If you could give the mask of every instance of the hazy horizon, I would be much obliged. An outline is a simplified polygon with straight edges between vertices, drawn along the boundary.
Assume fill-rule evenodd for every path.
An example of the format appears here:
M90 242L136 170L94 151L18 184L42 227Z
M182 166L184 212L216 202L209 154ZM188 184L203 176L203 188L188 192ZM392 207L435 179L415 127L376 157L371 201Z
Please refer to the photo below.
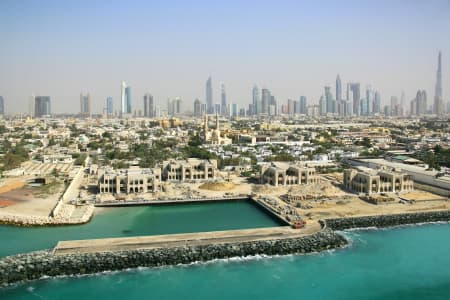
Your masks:
M100 113L105 104L107 96L112 96L115 110L119 109L121 81L126 81L131 87L134 110L142 109L143 93L150 92L161 107L166 108L166 98L180 96L183 100L183 108L192 110L195 97L205 102L205 81L212 75L215 103L220 101L220 83L225 83L228 103L235 102L246 108L251 101L253 84L270 89L280 104L304 95L308 98L308 104L317 103L325 85L331 86L334 95L336 74L342 78L344 96L346 82L360 82L363 90L368 85L381 92L382 104L388 103L391 96L400 97L403 90L408 104L419 89L426 89L429 107L433 102L438 52L442 50L443 94L446 103L450 98L450 1L316 1L276 1L229 1L217 3L213 1L164 1L160 3L143 1L26 1L0 0L0 37L2 41L0 60L0 94L5 100L6 114L28 111L28 99L31 94L52 96L52 113L75 113L79 111L79 97L82 92L91 94L93 113Z

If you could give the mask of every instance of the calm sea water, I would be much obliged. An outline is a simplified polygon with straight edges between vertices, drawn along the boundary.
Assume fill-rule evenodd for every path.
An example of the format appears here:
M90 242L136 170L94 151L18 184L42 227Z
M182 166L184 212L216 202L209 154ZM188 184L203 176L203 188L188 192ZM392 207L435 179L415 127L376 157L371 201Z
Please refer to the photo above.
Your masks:
M450 299L450 224L446 223L368 231L353 231L344 233L352 242L349 247L335 251L299 256L237 258L189 265L148 269L144 268L135 270L77 277L56 278L37 281L0 290L0 299L69 299L140 299L147 298L158 299L332 299ZM127 228L137 230L134 226L146 221L148 217L138 218L149 214L133 208L133 210L103 215L110 222L102 221L104 228L98 231L106 234L118 231L119 214L136 213L136 223L131 222ZM184 224L192 231L196 229L192 223L199 223L196 218ZM40 237L35 234L27 237L29 243L33 244ZM2 227L1 235L9 231ZM192 207L184 207L183 209L199 209ZM166 226L175 225L169 222ZM166 232L168 228L160 228Z
M58 241L63 240L90 239L99 238L165 234L254 228L279 226L277 222L249 201L229 201L223 202L191 204L150 206L111 208L93 218L91 222L84 225L56 227L34 227L26 228L11 226L0 226L0 257L29 251L46 249L54 247Z
M0 290L0 299L84 299L210 299L409 299L450 299L450 224L434 224L375 231L364 231L345 233L354 241L350 247L336 251L303 256L259 257L225 260L181 266L136 270L79 277L48 279Z

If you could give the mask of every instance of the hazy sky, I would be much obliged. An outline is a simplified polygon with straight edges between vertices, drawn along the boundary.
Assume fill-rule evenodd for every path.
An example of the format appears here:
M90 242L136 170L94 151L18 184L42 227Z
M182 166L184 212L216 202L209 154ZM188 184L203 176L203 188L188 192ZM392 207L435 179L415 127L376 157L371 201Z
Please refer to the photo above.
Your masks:
M132 88L133 108L142 109L143 95L148 91L154 95L156 102L164 106L168 97L182 96L185 108L191 108L196 96L205 101L205 83L208 76L213 76L214 100L218 103L221 81L226 85L228 101L247 105L251 100L251 89L253 84L270 89L280 103L306 95L309 103L316 103L323 92L323 85L332 85L333 95L336 75L340 73L344 88L347 81L360 81L363 87L369 84L380 91L384 104L393 95L399 96L404 89L408 102L419 89L426 89L430 105L434 96L438 51L442 50L444 100L450 99L450 0L397 1L393 0L353 1L234 1L124 1L62 0L48 1L0 0L0 93L5 99L7 112L12 113L28 110L28 98L31 94L52 96L52 112L79 112L79 92L90 92L93 100L93 112L101 112L108 96L113 96L115 109L119 108L121 80L125 80Z

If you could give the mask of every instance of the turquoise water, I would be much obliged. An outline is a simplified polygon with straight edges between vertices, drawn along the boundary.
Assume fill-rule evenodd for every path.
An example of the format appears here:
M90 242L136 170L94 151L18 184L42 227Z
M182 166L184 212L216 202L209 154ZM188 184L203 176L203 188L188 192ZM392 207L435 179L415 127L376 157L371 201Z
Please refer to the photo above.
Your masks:
M357 231L345 233L354 241L350 247L336 251L303 256L265 257L261 258L221 260L207 263L152 269L143 269L113 273L80 277L49 279L0 290L0 299L84 299L197 299L409 299L450 299L450 224L433 224L414 227L407 227L373 231Z
M27 228L11 226L0 226L1 243L0 248L0 257L25 252L50 248L55 246L58 241L63 240L89 239L111 237L116 237L165 234L210 231L279 226L279 223L249 201L229 201L225 202L173 205L108 208L105 212L98 215L88 224L75 226L51 227L35 227Z

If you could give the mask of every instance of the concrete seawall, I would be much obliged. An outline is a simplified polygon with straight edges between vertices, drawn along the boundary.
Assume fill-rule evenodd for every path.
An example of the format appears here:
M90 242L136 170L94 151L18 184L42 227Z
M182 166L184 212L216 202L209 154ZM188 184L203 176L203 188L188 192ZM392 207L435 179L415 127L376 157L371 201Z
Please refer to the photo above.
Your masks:
M342 230L354 228L359 228L376 227L380 228L411 224L435 222L446 221L450 221L450 211L446 210L444 211L423 212L413 213L398 214L386 215L368 216L332 219L327 219L321 222L322 225L334 230Z
M233 257L240 257L256 255L283 255L297 253L306 253L317 252L342 247L348 243L343 237L328 229L309 235L300 237L252 241L248 242L233 242L217 244L213 243L205 245L186 245L182 247L178 247L105 252L64 254L56 255L51 250L34 252L6 257L0 260L0 285L5 286L17 282L38 279L44 276L76 275L97 273L105 271L123 270L128 268L145 267L152 267L168 265L186 264L194 262Z

